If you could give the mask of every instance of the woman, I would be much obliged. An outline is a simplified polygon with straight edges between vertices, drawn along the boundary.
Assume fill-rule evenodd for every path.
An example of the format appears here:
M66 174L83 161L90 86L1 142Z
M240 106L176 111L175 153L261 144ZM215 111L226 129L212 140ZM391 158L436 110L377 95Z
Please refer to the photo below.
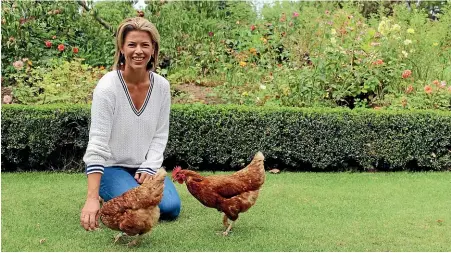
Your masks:
M137 17L124 20L118 27L116 41L115 70L108 73L100 79L94 91L91 112L91 122L88 146L83 159L86 164L86 172L88 180L88 191L87 198L80 217L81 225L87 230L92 230L98 227L99 195L105 202L141 184L145 178L150 177L161 167L163 160L163 154L168 140L170 105L171 100L169 82L161 76L153 72L157 66L159 49L160 36L154 25L144 18ZM172 181L166 177L163 198L159 206L162 219L175 219L179 214L181 206L180 199Z

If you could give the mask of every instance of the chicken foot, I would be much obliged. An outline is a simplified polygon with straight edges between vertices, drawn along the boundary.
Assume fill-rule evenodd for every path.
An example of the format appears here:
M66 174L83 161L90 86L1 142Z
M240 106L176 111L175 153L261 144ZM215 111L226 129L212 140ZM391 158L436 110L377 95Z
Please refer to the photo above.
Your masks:
M236 221L231 221L230 225L229 225L225 231L223 233L224 236L227 236L230 231L232 227L235 222Z
M123 232L121 232L115 236L114 239L115 239L114 242L115 243L121 239L122 237L123 236L127 234Z
M223 233L222 231L222 235L227 236L231 229L235 221L230 220L232 222L230 223L229 224L229 220L228 218L226 214L224 214L223 219L223 224L226 229Z
M139 244L143 235L144 234L141 234L139 235L133 240L127 244L128 247L132 247L135 246Z

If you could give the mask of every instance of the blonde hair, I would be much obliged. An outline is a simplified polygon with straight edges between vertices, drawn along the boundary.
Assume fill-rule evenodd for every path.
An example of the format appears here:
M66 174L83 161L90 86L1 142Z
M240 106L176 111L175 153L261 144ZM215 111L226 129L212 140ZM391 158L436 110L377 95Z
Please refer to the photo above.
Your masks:
M126 18L119 26L117 30L116 37L116 49L114 57L114 62L113 69L121 69L123 64L125 64L125 57L121 54L121 49L123 46L125 40L125 36L131 31L144 31L149 33L152 43L153 41L154 51L153 55L146 68L153 71L156 69L158 61L160 37L159 33L155 25L146 19L141 17Z

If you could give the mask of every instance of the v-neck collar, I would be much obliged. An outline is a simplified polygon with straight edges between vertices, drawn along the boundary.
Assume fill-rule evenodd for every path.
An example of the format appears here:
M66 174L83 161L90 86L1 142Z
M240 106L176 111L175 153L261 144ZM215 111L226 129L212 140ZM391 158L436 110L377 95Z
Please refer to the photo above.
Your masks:
M138 110L135 106L131 98L131 96L128 89L124 79L120 70L118 68L117 72L123 88L130 105L134 113L138 116L142 114L146 107L150 98L154 83L154 79L153 72L149 71L150 86L149 86L145 100L140 109Z

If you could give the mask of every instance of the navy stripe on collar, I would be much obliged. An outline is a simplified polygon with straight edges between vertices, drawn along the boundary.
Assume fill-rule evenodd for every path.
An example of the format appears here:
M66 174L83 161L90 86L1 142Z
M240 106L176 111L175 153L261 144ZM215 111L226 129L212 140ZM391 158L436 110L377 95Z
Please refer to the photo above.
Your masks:
M138 108L137 110L132 100L126 84L121 72L118 68L117 72L125 93L126 93L127 98L132 109L134 113L138 116L140 116L142 114L146 107L150 98L153 89L154 81L154 77L153 72L149 71L149 75L150 83L149 89L148 89L146 97L143 104L139 110L138 112Z

